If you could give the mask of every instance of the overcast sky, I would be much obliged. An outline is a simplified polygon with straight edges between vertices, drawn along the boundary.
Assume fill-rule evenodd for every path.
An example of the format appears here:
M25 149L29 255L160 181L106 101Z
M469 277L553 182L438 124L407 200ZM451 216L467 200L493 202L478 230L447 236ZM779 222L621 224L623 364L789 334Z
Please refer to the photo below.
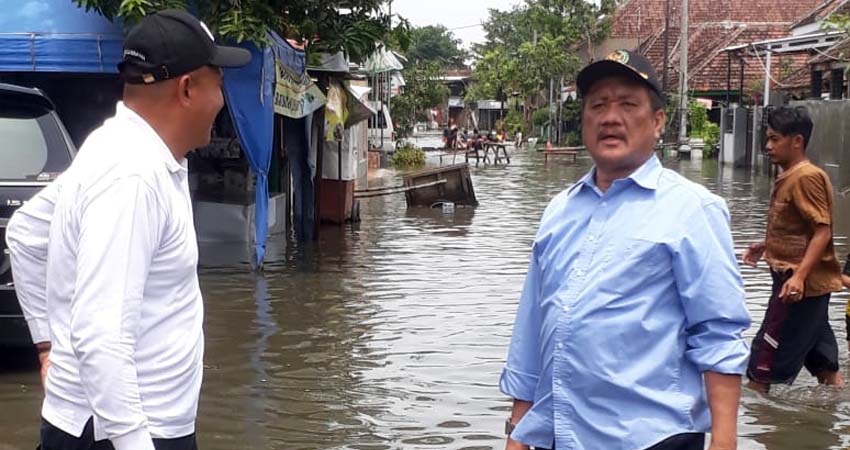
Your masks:
M488 9L509 10L515 5L521 4L524 0L393 0L392 6L394 14L398 14L407 19L414 25L421 26L442 24L451 30L455 36L463 41L464 47L468 48L471 43L480 43L484 41L484 30L479 24L488 18ZM598 3L598 0L590 0L594 3Z
M522 2L522 0L394 0L392 6L394 14L398 14L407 19L414 25L421 26L441 24L452 30L455 36L463 41L465 47L468 47L471 42L484 42L484 32L480 23L488 18L488 8L507 10Z

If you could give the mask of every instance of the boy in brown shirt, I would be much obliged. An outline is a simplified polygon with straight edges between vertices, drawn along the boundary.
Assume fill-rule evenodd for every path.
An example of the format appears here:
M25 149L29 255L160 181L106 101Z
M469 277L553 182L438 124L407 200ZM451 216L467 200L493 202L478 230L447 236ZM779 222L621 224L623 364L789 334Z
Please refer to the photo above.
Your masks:
M767 152L773 163L781 166L782 172L776 179L771 197L765 241L751 245L743 256L744 263L754 266L763 255L770 267L773 280L773 291L764 320L753 342L748 371L749 387L766 393L771 384L792 383L804 365L821 383L837 385L843 384L838 365L838 344L828 321L828 309L830 294L842 289L841 268L835 255L832 234L833 192L830 180L824 171L809 162L805 152L814 125L804 107L780 107L773 111L768 119Z

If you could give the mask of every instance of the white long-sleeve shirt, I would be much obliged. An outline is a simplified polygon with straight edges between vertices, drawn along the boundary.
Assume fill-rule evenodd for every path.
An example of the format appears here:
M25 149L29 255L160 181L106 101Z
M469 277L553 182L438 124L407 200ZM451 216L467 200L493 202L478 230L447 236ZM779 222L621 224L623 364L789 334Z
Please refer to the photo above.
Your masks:
M52 345L42 416L50 423L73 436L80 436L88 419L94 416L96 439L110 438L116 450L154 450L152 438L175 438L193 434L202 375L203 339L203 305L197 277L197 248L185 160L179 164L159 136L142 118L119 102L116 115L88 137L68 171L55 182L55 206L50 223L46 270L46 306L39 305L38 286L18 285L20 299L33 314L37 325L39 311L46 311ZM13 240L13 261L25 261L27 242L36 242L30 251L35 254L40 239ZM36 258L29 258L33 268L12 268L17 272L40 272ZM10 222L10 226L29 218L23 213Z
M47 310L46 273L48 238L50 224L58 192L58 181L48 185L16 211L7 224L6 240L10 255L17 296L29 328L33 343L50 342L50 336Z

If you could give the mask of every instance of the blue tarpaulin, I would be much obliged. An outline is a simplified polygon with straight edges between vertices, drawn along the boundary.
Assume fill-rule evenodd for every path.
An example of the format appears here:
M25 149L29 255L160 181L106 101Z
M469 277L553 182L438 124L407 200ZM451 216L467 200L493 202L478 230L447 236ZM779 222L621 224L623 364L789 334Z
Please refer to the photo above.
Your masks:
M111 22L94 12L86 12L70 0L0 0L0 72L55 72L78 73L117 73L117 66L122 54L123 30L120 24Z
M259 48L252 43L245 43L241 46L251 51L253 57L250 64L244 67L233 69L226 69L224 75L224 89L230 114L234 122L243 152L256 176L255 197L255 239L257 268L261 267L264 259L266 238L268 233L268 204L269 200L268 179L273 144L274 130L273 91L275 77L274 55L270 48Z
M224 88L229 110L234 122L243 152L256 176L255 217L255 235L257 267L261 267L264 259L265 247L268 231L268 204L269 200L268 175L272 157L274 133L274 110L273 99L276 73L275 60L280 60L296 72L303 73L306 67L305 54L294 49L277 35L270 33L271 46L262 49L251 43L245 43L241 46L251 51L253 57L250 65L236 69L225 69Z

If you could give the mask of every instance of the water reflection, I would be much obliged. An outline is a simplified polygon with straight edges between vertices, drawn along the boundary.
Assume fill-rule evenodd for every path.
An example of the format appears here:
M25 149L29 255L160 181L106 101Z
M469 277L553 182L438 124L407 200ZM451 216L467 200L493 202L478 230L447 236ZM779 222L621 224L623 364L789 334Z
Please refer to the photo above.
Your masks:
M511 405L497 387L532 241L540 215L550 198L585 174L589 161L581 158L576 166L560 159L544 164L540 153L515 153L509 166L482 165L472 170L479 206L473 209L457 208L452 214L426 208L407 209L402 195L363 200L361 207L362 224L323 228L320 243L299 245L280 236L270 241L264 275L250 273L251 249L243 245L202 247L201 283L206 305L206 370L198 423L200 444L205 450L263 449L502 449L503 422ZM813 378L804 372L793 387L776 387L768 397L746 392L740 409L741 450L850 449L850 391L816 386ZM771 179L701 161L664 161L667 166L703 184L728 200L737 252L763 236ZM31 366L0 372L0 449L32 449L37 435L41 393L36 372ZM761 321L770 291L770 278L765 266L744 269L748 304L756 324ZM850 198L837 199L836 240L839 258L848 252ZM843 311L847 295L834 295L830 313L838 339L844 339ZM847 366L847 352L842 350L841 365Z

